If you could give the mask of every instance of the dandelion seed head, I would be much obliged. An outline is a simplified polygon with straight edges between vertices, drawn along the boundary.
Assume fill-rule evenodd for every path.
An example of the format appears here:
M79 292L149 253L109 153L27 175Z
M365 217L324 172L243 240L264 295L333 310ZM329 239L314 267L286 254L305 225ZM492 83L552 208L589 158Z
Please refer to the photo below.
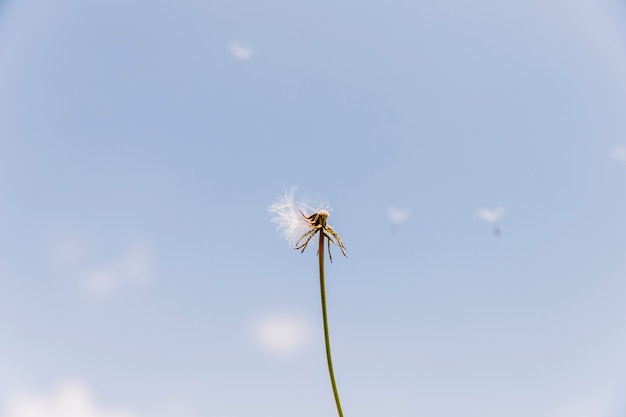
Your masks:
M268 207L268 212L273 215L272 222L277 224L277 229L285 240L286 239L290 246L294 246L299 237L311 229L311 224L302 216L311 214L325 212L327 217L328 215L326 204L319 204L316 208L302 201L295 200L295 187L288 192L283 193L273 204Z

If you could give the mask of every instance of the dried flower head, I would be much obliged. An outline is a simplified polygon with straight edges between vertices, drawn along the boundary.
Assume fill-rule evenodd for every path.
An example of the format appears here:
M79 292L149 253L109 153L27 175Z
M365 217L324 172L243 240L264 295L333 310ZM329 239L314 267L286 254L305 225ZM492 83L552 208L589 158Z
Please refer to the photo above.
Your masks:
M332 263L332 256L330 250L330 244L332 243L340 248L344 256L347 256L344 245L339 236L327 223L329 213L326 206L322 205L316 209L311 208L308 204L295 200L295 188L284 194L274 203L267 210L274 215L271 221L277 224L277 230L281 231L281 236L287 240L294 248L303 252L311 239L317 232L321 232L328 240L328 247L329 257Z
M328 370L339 417L343 417L339 396L335 380L332 363L326 306L326 299L324 265L324 237L328 238L328 252L331 263L332 257L330 250L331 243L339 247L345 257L347 256L341 237L327 224L329 213L326 207L319 207L316 211L306 204L295 200L295 188L289 192L284 194L267 209L273 215L272 222L276 223L281 234L297 250L304 251L312 238L319 232L319 244L317 253L319 262L320 282L320 290L322 306L324 333Z

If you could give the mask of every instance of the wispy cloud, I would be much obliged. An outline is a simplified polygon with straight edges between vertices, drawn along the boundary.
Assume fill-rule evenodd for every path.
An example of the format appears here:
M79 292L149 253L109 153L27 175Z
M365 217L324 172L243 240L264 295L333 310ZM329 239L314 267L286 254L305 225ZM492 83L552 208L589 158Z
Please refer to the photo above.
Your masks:
M145 242L135 242L123 248L120 254L105 262L95 262L91 260L93 256L88 239L77 235L59 237L53 240L50 249L50 264L61 274L73 277L84 292L88 294L102 296L111 294L126 286L143 284L151 280L156 270L155 257L150 245Z
M610 154L611 158L619 162L626 162L626 146L615 146L617 147L613 147L610 151Z
M147 282L153 277L155 270L155 262L153 253L150 247L144 243L135 243L127 248L119 257L103 264L95 265L85 269L79 276L81 284L88 293L96 295L109 295L124 286L142 284Z
M306 344L310 338L310 326L307 320L292 314L275 314L258 317L253 322L251 328L251 335L253 340L257 346L272 354L279 356L289 356L301 350Z
M237 41L232 41L229 46L230 51L233 56L238 60L243 62L247 61L253 57L254 51L251 46L245 46Z
M498 221L505 213L505 209L501 207L497 207L499 208L491 209L482 208L476 211L477 216L482 219L488 222L493 223Z
M75 380L68 380L58 385L51 393L43 394L26 393L8 399L2 412L2 417L137 417L137 414L123 410L108 410L97 405L89 388L83 382Z
M411 214L409 210L405 209L389 208L387 211L387 215L390 222L395 225L398 225L405 222L410 218Z

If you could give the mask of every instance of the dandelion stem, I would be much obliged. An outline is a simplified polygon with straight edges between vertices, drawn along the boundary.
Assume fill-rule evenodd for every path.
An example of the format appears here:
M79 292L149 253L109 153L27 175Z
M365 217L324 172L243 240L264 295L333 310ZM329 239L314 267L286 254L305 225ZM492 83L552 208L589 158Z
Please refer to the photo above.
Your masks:
M338 392L336 385L332 362L328 324L326 302L324 267L324 234L320 232L318 255L319 260L320 282L321 299L322 307L325 342L326 354L329 373L335 400L339 417L343 417L343 415Z

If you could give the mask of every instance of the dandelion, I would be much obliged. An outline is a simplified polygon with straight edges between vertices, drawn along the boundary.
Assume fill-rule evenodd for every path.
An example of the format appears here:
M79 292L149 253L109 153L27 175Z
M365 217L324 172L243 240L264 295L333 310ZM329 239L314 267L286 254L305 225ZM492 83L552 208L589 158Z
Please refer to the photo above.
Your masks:
M296 250L300 250L302 254L315 234L319 234L318 255L320 282L320 290L322 309L325 345L328 369L335 401L339 417L343 417L340 401L334 375L331 353L326 303L324 264L324 238L328 239L328 252L331 263L332 257L330 249L331 243L340 248L343 255L347 257L346 250L340 236L326 223L330 213L325 205L314 209L304 203L295 200L295 188L286 193L268 208L268 211L274 215L272 222L276 223L281 234Z
M321 205L314 209L306 203L295 200L295 189L292 188L290 192L283 195L274 203L268 209L269 212L275 215L271 221L277 224L277 229L281 232L281 236L286 239L291 246L296 250L303 252L314 235L320 232L320 238L322 242L324 235L328 240L328 248L329 258L332 263L332 256L330 250L331 243L339 247L343 255L347 257L344 245L339 236L327 223L327 219L329 215L326 205ZM310 216L304 213L312 213Z

